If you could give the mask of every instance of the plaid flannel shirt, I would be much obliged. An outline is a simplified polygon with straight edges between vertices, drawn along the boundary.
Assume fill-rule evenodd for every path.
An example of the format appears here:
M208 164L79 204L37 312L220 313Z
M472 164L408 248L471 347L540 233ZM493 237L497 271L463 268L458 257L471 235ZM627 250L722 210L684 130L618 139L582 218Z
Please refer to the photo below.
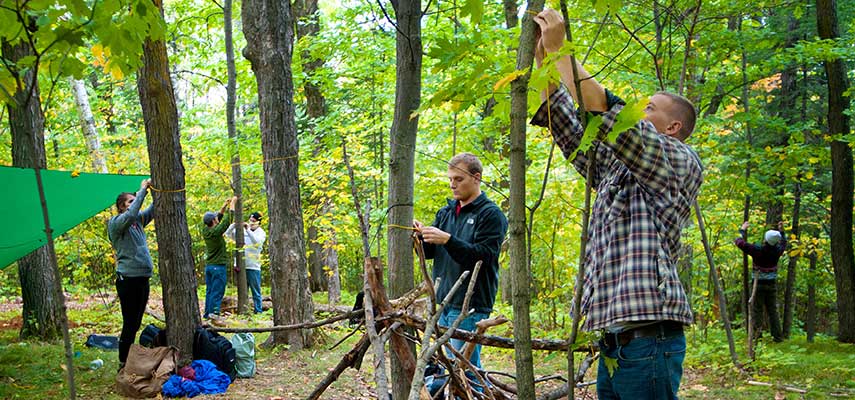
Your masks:
M590 222L581 313L587 316L583 328L588 331L636 321L672 320L688 324L692 322L692 313L676 269L682 227L689 223L692 207L702 181L702 167L698 155L687 145L676 139L658 133L650 122L643 120L630 129L619 134L614 143L595 141L597 155L594 176L587 177L587 156L580 151L572 161L577 171L591 181L597 193ZM584 132L571 96L562 86L550 95L549 102L554 140L568 159L578 146ZM603 114L602 133L608 133L616 122L624 102L608 93L610 109ZM531 123L548 128L547 103L543 103Z

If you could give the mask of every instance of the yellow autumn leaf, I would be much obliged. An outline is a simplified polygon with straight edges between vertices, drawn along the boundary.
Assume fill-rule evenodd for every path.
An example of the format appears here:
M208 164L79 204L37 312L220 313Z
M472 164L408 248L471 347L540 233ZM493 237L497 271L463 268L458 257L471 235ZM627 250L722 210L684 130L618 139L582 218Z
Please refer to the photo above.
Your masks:
M124 74L119 66L115 64L111 64L110 67L110 71L109 71L113 79L117 80L121 80L124 78Z
M805 173L805 179L809 180L813 178L813 172L811 171L809 171Z
M526 73L526 70L515 70L498 81L494 86L493 90L496 91L514 80L518 77Z
M75 170L71 172L71 177L74 178L78 177L80 174L80 172L76 170Z

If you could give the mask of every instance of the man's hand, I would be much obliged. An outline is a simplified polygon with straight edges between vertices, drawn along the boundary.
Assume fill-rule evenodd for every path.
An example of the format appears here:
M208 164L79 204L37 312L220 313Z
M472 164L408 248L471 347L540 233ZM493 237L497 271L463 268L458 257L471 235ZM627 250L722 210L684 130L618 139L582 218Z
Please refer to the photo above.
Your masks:
M545 9L532 19L537 23L540 29L540 37L539 42L541 42L544 50L549 53L558 52L563 45L565 40L565 30L563 17L555 10L551 9Z
M236 202L237 202L237 196L234 196L228 200L229 208L230 211L234 211Z
M451 236L450 234L432 226L423 226L421 229L422 235L426 243L434 244L443 245L447 243Z
M749 228L749 223L750 222L746 221L741 225L741 230L747 230L748 226Z
M147 190L151 185L151 179L148 179L148 178L141 181L140 190Z
M419 221L415 219L413 219L413 226L416 230L417 232L421 232L424 227L424 224Z

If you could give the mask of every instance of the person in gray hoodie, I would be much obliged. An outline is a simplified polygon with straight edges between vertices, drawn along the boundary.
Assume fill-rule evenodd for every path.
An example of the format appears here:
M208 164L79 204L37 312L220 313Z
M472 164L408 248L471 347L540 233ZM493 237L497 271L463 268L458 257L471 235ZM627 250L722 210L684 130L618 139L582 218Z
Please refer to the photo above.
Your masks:
M127 192L120 193L116 201L117 214L108 221L108 236L115 251L117 267L116 289L120 301L123 323L119 344L119 355L120 369L124 366L131 346L140 327L149 296L149 280L152 275L153 265L144 229L153 219L153 204L143 211L139 211L150 186L150 179L146 179L141 182L139 191L135 194Z

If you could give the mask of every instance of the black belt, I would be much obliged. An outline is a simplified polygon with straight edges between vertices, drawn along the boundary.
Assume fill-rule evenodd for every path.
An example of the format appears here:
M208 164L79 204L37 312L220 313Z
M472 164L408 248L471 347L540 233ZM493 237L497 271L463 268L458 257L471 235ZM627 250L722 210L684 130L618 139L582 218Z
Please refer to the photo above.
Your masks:
M670 337L677 336L683 333L683 324L675 321L662 321L652 324L643 326L636 328L623 331L619 333L612 333L604 332L603 337L603 341L607 347L611 348L628 345L634 339L648 337L661 337L665 338Z

